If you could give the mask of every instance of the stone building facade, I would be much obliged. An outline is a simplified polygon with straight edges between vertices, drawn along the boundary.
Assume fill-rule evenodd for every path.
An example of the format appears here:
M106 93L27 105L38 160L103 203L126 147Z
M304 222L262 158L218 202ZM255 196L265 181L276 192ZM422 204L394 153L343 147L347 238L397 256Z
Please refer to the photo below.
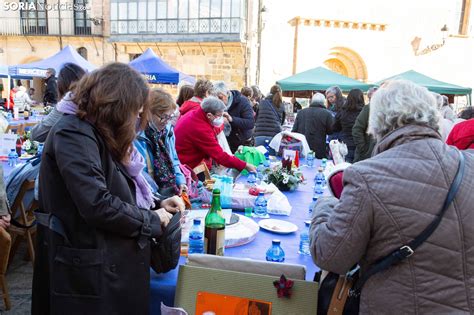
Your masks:
M0 0L0 64L12 65L32 62L51 56L67 45L71 45L93 64L100 66L109 62L116 61L128 63L148 48L152 48L158 56L175 68L197 78L204 77L211 80L225 80L233 88L238 89L255 81L255 68L251 71L251 66L256 64L256 42L257 36L255 20L258 1L250 0L150 0L143 1L101 0L37 0L42 3L48 2L49 7L42 10L39 6L20 9L22 0L14 0L18 5L14 6L5 0ZM54 4L71 5L83 4L88 9L83 13L78 13L63 6L61 11L55 10ZM41 79L37 78L23 83L37 88L37 96L41 95Z

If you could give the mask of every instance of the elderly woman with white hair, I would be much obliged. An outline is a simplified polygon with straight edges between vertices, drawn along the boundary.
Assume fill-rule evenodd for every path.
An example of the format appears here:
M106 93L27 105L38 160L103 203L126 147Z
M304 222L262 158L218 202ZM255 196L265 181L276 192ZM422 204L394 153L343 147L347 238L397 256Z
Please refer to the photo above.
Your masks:
M315 152L315 155L318 159L327 158L326 149L326 136L332 133L332 129L334 122L334 118L330 111L326 109L324 105L326 100L323 94L319 93L316 93L311 100L310 106L298 112L292 131L299 133L304 134L311 149Z
M344 188L340 200L334 202L332 207L314 209L310 235L313 260L322 269L345 275L356 263L361 267L361 276L366 280L361 290L360 301L360 314L457 314L474 313L474 213L471 208L474 203L474 156L470 153L462 153L444 143L440 136L440 117L434 96L426 89L407 81L396 80L387 83L376 92L371 101L369 124L369 131L377 140L373 158L351 165L344 172ZM412 243L437 217L441 222L421 245ZM453 203L445 201L459 170L463 177ZM372 267L390 254L396 264L387 264L386 268L374 273ZM464 160L465 167L463 172L461 160Z
M178 120L175 128L176 144L176 149L180 162L194 168L203 162L205 162L210 170L212 166L213 161L218 164L230 168L234 168L240 171L244 169L254 173L256 170L255 166L247 163L223 151L217 140L215 130L216 127L221 127L224 122L224 111L226 107L223 102L215 97L208 97L203 100L199 108L188 113Z
M452 129L454 125L456 117L453 110L449 106L446 102L444 96L437 93L432 93L436 100L437 107L440 114L440 133L443 140L446 140Z

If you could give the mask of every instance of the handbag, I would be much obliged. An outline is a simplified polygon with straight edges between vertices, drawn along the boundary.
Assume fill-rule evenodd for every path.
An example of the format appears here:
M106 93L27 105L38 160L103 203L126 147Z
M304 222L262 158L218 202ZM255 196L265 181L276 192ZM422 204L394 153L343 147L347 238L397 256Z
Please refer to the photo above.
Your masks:
M451 185L443 205L436 217L418 236L406 245L402 246L386 256L380 259L375 263L369 267L367 271L361 274L359 266L355 267L345 275L340 275L330 272L321 282L321 271L316 274L314 280L320 283L318 295L318 314L342 314L346 315L359 313L360 295L362 288L365 283L372 275L385 270L394 265L413 255L418 247L426 241L436 229L440 223L446 211L453 201L457 193L463 178L465 166L465 159L463 153L456 149L459 155L459 163L456 175Z
M151 257L150 266L156 273L165 273L175 268L178 264L180 256L181 248L181 212L179 211L174 214L171 220L163 231L161 236L157 239L151 238ZM148 211L144 211L144 227L149 226L150 218L150 214ZM143 230L141 235L144 235Z

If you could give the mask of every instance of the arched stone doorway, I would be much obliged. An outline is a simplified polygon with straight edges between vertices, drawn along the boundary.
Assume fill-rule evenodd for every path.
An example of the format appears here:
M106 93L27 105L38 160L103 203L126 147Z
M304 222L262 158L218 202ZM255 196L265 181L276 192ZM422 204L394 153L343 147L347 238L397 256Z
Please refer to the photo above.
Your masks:
M366 82L368 77L366 64L360 55L351 49L344 47L333 47L330 51L326 60L324 63L326 67L333 71L354 79Z

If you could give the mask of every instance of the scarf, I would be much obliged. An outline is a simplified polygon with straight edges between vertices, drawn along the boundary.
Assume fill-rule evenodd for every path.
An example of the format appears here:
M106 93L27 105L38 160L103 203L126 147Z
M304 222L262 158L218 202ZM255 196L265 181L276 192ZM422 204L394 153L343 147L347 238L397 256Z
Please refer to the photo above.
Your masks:
M166 128L161 131L156 130L155 128L149 127L145 131L146 137L150 140L151 144L151 149L153 157L153 165L154 179L157 184L160 188L160 190L172 189L175 194L179 194L179 190L176 183L176 177L174 170L173 163L165 145L165 139L167 134L167 130Z
M75 115L77 112L78 107L77 106L72 100L73 96L71 92L67 92L67 93L56 106L56 109L60 112L66 114Z
M145 166L145 161L134 146L130 156L130 160L128 164L122 164L131 178L135 186L136 194L136 202L138 207L148 209L154 207L153 194L150 186L144 177L142 171ZM61 113L75 115L77 112L78 107L72 100L72 95L69 91L60 102L56 105L56 109Z

